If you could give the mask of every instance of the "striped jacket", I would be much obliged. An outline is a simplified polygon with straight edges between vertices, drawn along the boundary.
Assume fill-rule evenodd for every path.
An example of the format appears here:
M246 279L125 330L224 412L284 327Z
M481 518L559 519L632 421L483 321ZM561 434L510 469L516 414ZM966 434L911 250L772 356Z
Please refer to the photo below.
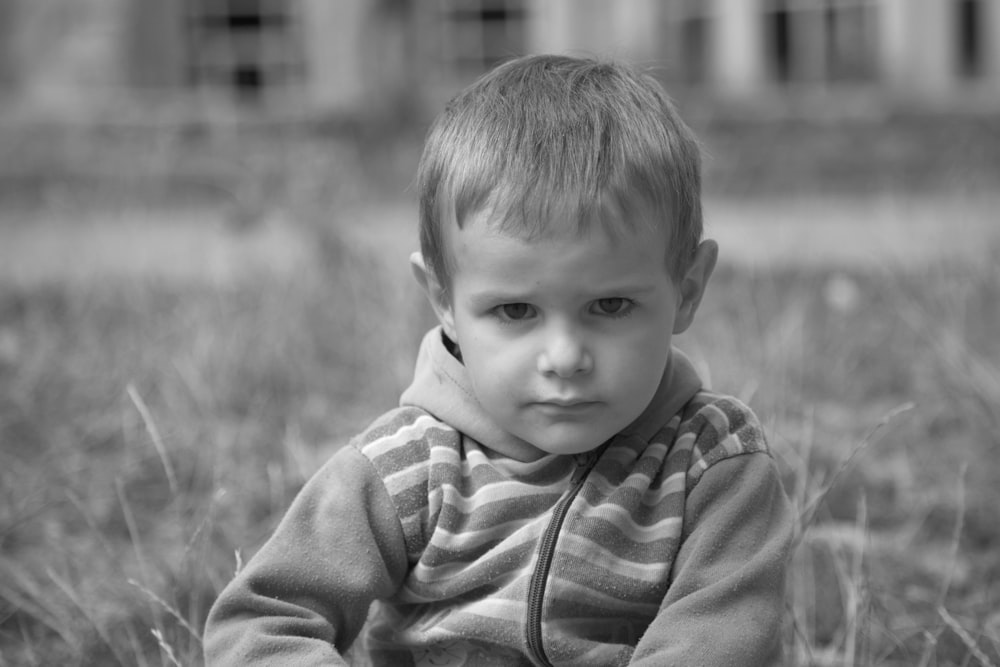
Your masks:
M221 594L210 615L205 638L208 664L339 664L352 644L352 664L401 665L621 665L777 665L784 573L794 523L758 423L750 410L734 399L702 390L684 356L675 353L654 403L634 425L591 453L575 456L547 455L529 462L503 454L512 450L471 398L461 366L432 333L424 342L414 383L403 395L403 406L383 416L341 451L306 485L273 536Z

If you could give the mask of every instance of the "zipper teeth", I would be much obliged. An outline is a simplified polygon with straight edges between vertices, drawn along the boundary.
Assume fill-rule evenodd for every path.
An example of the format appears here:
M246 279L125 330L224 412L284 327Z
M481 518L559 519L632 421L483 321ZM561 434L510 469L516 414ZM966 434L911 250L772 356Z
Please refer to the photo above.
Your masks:
M568 502L560 501L562 505L557 506L557 512L550 523L540 546L538 562L530 583L528 602L527 633L527 645L537 659L544 665L550 664L541 645L541 624L542 604L546 584L551 565L551 553L558 530L562 523L566 513L564 508L568 507ZM564 501L576 496L576 486L573 492L564 498Z
M587 476L599 457L599 453L588 457L583 463L578 464L573 474L573 485L565 496L558 502L553 511L553 515L543 535L539 550L538 561L529 583L526 637L528 647L537 661L546 666L551 665L542 647L541 626L542 605L547 581L551 566L554 546L569 508L583 486Z

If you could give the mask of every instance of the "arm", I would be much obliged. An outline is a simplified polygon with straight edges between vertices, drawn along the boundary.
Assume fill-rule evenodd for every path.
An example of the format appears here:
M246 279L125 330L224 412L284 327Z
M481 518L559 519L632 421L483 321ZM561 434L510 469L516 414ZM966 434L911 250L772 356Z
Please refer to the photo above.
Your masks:
M674 565L672 582L658 614L635 649L632 664L648 666L769 666L779 664L785 573L793 537L794 521L791 507L783 491L773 459L762 453L751 453L719 461L706 470L688 498L683 542Z
M343 447L303 488L271 538L224 589L210 611L204 635L206 665L329 665L346 664L340 654L348 648L365 622L371 601L388 596L398 587L406 572L407 560L402 530L390 497L369 463L354 447Z

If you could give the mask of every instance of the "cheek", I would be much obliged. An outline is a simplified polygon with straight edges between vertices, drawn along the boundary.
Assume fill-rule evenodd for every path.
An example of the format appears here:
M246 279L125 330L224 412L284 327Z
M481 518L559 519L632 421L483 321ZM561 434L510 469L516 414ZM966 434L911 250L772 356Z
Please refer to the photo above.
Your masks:
M654 354L650 348L642 346L638 341L629 345L622 345L606 352L602 359L597 360L603 365L605 371L617 376L618 382L626 384L643 384L645 377L653 372L651 368L659 362L658 354ZM637 350L644 350L645 354L636 353Z
M658 384L669 355L671 337L668 334L657 333L637 336L627 343L621 343L608 347L605 351L606 369L613 369L621 382L636 387L644 387L650 384Z
M501 344L495 337L479 336L471 336L467 346L463 345L463 353L465 357L465 362L470 371L480 377L488 380L492 377L493 381L502 380L515 372L515 367L519 366L518 355L516 351L516 347L509 344Z
M514 392L517 386L522 386L526 383L525 372L526 364L525 355L519 352L518 346L497 340L495 336L476 336L474 331L466 331L462 346L464 361L477 395L494 400L501 400Z
M496 419L502 419L504 415L511 414L514 410L514 406L518 401L518 388L526 383L517 381L518 375L512 371L511 366L502 362L500 357L479 354L475 356L475 362L471 364L466 362L470 382L474 393L479 403Z

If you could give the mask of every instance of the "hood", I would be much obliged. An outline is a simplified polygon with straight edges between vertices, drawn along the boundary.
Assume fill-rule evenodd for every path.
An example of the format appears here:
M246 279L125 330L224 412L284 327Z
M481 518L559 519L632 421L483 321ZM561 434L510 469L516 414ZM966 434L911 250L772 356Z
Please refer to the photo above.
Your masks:
M475 397L464 365L448 351L443 341L443 333L439 325L428 332L421 343L412 384L401 394L400 405L421 408L455 429L496 452L519 461L531 461L539 458L539 451L533 446L503 430L485 411ZM673 348L659 386L647 409L622 432L648 441L701 389L702 383L690 361L680 350Z

